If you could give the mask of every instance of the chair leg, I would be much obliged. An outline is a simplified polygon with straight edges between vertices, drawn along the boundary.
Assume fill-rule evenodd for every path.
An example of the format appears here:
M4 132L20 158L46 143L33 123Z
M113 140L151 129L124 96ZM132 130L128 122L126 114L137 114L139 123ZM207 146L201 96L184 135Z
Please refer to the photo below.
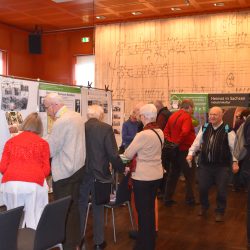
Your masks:
M87 225L88 218L89 214L90 206L92 205L90 201L88 204L86 216L85 220L84 229L83 238L85 236Z
M108 207L104 208L106 209L105 214L105 226L107 226L108 214Z
M130 218L131 223L132 227L133 231L134 229L134 225L133 221L132 212L131 208L130 201L128 201L126 202L128 207Z
M113 227L114 241L116 244L116 232L115 223L114 212L114 208L110 208L112 209L112 219Z

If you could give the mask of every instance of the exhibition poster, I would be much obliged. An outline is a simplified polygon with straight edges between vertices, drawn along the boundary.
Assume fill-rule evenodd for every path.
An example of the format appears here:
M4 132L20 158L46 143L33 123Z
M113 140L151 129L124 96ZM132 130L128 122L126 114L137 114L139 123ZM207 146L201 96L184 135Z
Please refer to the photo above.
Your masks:
M231 93L227 93L225 94L208 94L208 100L209 108L216 106L218 106L222 108L224 112L223 117L223 119L224 123L228 124L231 128L234 128L237 117L244 110L250 107L249 102L250 101L249 94Z
M172 93L170 96L170 100L171 108L170 106L171 111L179 110L179 106L182 100L186 99L190 99L193 100L194 104L194 112L193 116L195 128L196 133L197 133L201 125L203 125L206 121L207 123L208 103L208 94L200 93Z
M106 90L93 88L82 87L81 91L82 93L82 115L84 119L87 119L87 110L88 106L94 105L98 105L102 107L104 111L104 117L103 121L111 125L112 125L112 97L111 92L110 90Z
M81 113L81 89L78 87L70 86L66 85L50 84L44 83L40 83L39 88L39 95L38 102L40 115L42 119L44 127L44 136L45 136L50 133L53 124L53 120L48 117L44 106L43 101L46 95L53 92L56 93L62 97L64 101L65 107L66 105L68 109Z
M37 97L39 82L30 80L21 79L10 77L0 76L0 82L1 110L5 112L6 117L11 134L14 135L18 133L20 125L26 117L28 115L33 112L37 112Z
M114 131L117 143L117 145L121 145L122 141L122 126L124 121L125 113L125 100L112 100L112 124Z

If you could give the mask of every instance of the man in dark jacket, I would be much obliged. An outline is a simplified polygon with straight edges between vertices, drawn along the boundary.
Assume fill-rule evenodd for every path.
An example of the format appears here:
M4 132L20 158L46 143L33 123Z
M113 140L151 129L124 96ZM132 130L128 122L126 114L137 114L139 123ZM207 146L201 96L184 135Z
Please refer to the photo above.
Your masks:
M156 122L157 124L161 129L163 131L166 125L168 120L172 113L171 113L167 107L164 107L164 106L161 100L156 100L154 103L157 109L157 115ZM166 183L169 170L170 163L166 156L166 155L163 150L162 155L162 164L165 170L166 170L163 176L163 178L159 188L160 188L160 194L158 194L158 197L163 197L165 192Z
M168 120L172 113L170 112L168 108L163 105L162 101L158 100L157 99L154 103L155 107L156 105L157 111L157 115L156 122L161 129L163 131L166 125Z
M112 178L110 164L111 162L113 168L121 172L124 171L124 166L120 157L119 156L114 134L111 126L101 121L104 114L102 107L95 105L88 107L88 120L85 125L86 145L86 157L85 170L80 188L80 196L79 203L82 227L81 228L82 234L84 230L84 223L86 218L86 214L88 203L90 193L91 194L93 213L93 229L95 249L103 249L107 246L104 240L104 205L96 205L95 200L95 196L94 183L95 179L104 183L112 183Z
M248 249L250 249L250 115L248 115L245 122L244 127L244 132L245 146L247 150L247 154L244 159L243 157L242 164L242 175L244 179L246 181L248 193L247 200L247 235L248 245Z

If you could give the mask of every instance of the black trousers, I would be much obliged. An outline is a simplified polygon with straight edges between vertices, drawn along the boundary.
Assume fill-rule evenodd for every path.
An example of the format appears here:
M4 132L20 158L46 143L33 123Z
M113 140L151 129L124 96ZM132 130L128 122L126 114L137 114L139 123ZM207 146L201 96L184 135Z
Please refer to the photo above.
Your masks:
M179 177L182 171L185 177L186 191L185 199L187 203L195 200L194 192L195 176L195 169L196 167L193 161L191 169L186 161L186 157L188 153L188 151L182 151L178 150L177 155L177 156L172 162L171 160L170 168L166 185L165 194L165 198L164 196L165 201L169 201L172 200L174 195Z
M55 182L54 181L52 182L54 199L56 200L62 198L66 196L71 195L72 199L72 202L70 206L67 218L66 225L66 237L63 246L65 250L73 250L79 243L81 238L80 231L80 223L79 206L78 204L79 200L79 196L80 184L82 179L83 173L83 168L82 168L68 178L63 179Z
M158 180L150 181L143 181L133 180L133 187L135 198L135 204L138 215L138 236L134 250L155 250L155 239L156 235L155 228L155 200L158 188L162 179Z
M242 169L241 172L242 178L245 182L246 183L248 192L247 197L247 236L248 244L250 244L250 154L246 154L248 155L243 159L242 165Z

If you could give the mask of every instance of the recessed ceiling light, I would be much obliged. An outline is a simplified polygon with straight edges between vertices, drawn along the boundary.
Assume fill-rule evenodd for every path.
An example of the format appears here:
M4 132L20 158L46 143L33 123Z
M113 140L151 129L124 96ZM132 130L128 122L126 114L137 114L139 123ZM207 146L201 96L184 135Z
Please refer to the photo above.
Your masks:
M219 7L221 7L225 5L224 2L217 2L219 3L214 3L214 6Z
M102 20L107 18L104 16L96 16L96 19Z
M53 2L58 3L71 2L74 0L52 0Z
M144 14L143 13L139 11L135 11L130 14L137 16L138 15Z
M178 7L172 7L171 10L174 11L181 11L182 9Z

